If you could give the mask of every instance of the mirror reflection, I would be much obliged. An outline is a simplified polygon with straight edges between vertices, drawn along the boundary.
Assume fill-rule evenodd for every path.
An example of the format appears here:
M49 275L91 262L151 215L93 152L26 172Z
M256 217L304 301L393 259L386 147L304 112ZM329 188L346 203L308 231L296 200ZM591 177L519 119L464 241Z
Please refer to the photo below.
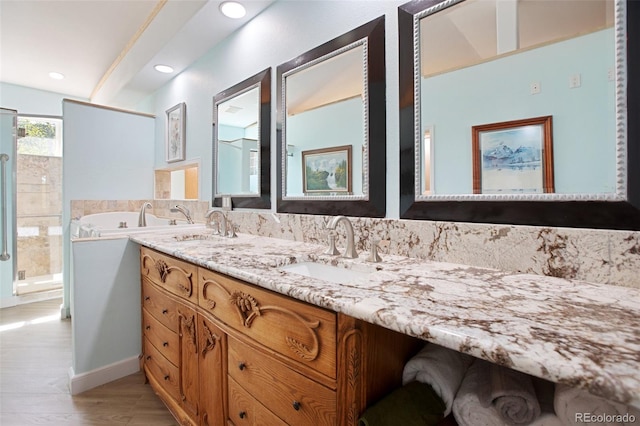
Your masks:
M346 196L361 197L367 194L366 183L363 178L363 162L367 161L367 141L365 125L365 54L364 39L344 49L321 58L284 76L285 118L285 133L283 149L286 153L286 197L325 196Z
M499 194L516 199L523 194L538 194L542 200L550 193L577 196L588 194L617 194L617 150L620 143L616 138L616 41L614 0L593 0L588 2L532 0L503 1L495 0L467 0L448 3L454 6L433 8L417 15L413 30L419 32L419 45L414 47L419 73L414 82L419 98L416 114L415 151L417 168L415 172L415 200L427 200L452 195L483 194L476 197ZM537 129L533 137L525 123L549 117L549 135Z
M386 75L385 52L385 17L381 16L310 50L282 64L277 67L278 97L278 212L291 213L383 217L386 213Z
M259 138L259 91L257 86L246 92L220 103L216 106L218 114L217 139L217 184L216 196L227 194L241 195L252 194L259 194L259 177L260 161Z
M213 148L214 156L213 179L213 206L222 206L222 196L231 196L232 208L270 208L270 139L271 127L270 123L271 109L271 70L267 69L214 96L213 113Z

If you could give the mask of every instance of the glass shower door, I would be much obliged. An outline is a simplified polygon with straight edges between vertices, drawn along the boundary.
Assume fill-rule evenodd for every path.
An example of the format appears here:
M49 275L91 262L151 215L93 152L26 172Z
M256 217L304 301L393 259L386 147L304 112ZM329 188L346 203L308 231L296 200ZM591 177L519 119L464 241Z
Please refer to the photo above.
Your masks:
M15 158L15 144L17 117L17 111L0 108L0 306L10 306L14 291L13 285L15 272L14 231L14 200L15 195L13 182Z
M17 225L16 294L20 295L62 288L63 249L62 230L62 119L54 117L26 116L19 115L17 133L16 178L16 219Z

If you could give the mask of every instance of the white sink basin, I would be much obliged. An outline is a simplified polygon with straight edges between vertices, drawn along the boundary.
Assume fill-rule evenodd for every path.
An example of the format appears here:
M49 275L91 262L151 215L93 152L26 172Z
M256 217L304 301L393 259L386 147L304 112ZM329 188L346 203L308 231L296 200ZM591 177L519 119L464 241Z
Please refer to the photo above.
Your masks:
M336 283L343 284L351 282L355 280L368 277L374 271L363 271L350 269L324 264L312 262L301 262L280 267L279 270L296 274L308 277Z

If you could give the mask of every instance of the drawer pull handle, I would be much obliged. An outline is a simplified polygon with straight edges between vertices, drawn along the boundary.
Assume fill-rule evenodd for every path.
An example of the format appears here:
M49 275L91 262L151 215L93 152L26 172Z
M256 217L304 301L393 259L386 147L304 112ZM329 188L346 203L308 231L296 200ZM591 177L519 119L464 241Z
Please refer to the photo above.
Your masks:
M246 412L244 411L240 411L238 415L241 419L244 419L246 416Z
M149 354L146 358L147 361L151 360L151 358L152 358Z
M301 406L301 405L298 401L294 401L292 405L293 405L293 408L297 411L299 411Z
M167 309L163 309L162 314L166 314L165 315L169 312L168 311Z
M150 300L150 296L145 296L144 300Z
M151 328L150 324L149 326L148 324L145 328L147 329L145 330L150 330Z
M170 344L167 342L163 342L163 346L166 347Z
M239 370L241 370L241 371L245 369L246 368L246 364L244 362L240 362L238 366Z
M169 375L165 375L164 378L165 381L167 381L171 378L170 377Z

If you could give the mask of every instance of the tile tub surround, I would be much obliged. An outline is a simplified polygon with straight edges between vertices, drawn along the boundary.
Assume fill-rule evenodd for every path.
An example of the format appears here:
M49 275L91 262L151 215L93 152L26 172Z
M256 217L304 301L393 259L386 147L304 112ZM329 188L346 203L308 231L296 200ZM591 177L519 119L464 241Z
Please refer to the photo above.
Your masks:
M379 264L366 263L366 253L353 260L322 255L326 246L245 234L233 239L212 236L210 240L177 241L175 234L159 234L138 234L130 238L137 243L271 290L484 359L536 376L586 389L599 396L640 407L640 328L637 320L640 316L640 290L529 274L516 274L492 269L389 255ZM310 260L361 269L366 268L376 270L366 279L358 279L346 284L335 284L280 271L277 266Z
M420 259L447 262L562 278L581 280L604 284L640 288L640 232L486 224L362 218L350 218L353 224L357 248L360 253L369 251L371 238L389 239L389 247L381 250L383 258L385 253ZM226 214L242 233L320 244L326 244L327 238L326 224L330 220L329 216L283 214L240 211L231 211ZM339 226L337 246L344 247L343 229Z
M170 218L185 219L181 213L171 212L171 208L177 204L185 205L191 212L191 216L195 222L203 223L205 214L209 208L209 202L190 200L71 200L71 217L74 218L96 213L117 212L138 212L145 202L151 202L153 207L148 212L157 216Z

